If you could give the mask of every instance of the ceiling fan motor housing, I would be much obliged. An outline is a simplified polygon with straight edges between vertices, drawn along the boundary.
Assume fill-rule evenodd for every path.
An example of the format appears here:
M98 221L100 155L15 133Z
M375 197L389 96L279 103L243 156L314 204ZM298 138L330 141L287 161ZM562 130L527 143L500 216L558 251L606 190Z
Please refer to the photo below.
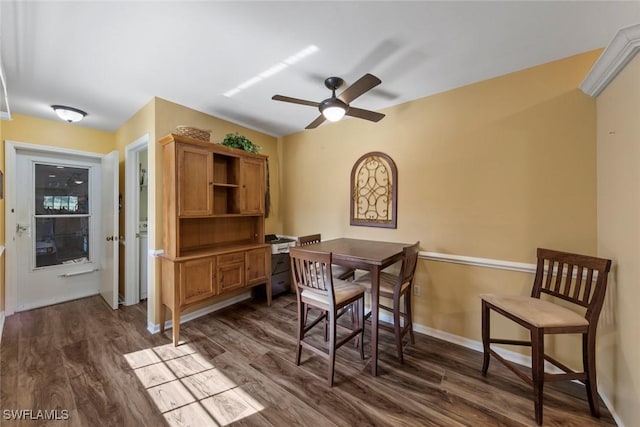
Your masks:
M350 106L334 96L335 97L328 98L322 101L319 106L319 109L321 113L326 109L331 107L335 107L342 108L345 112L346 113Z
M344 80L342 78L338 77L330 77L325 80L325 86L329 89L333 91L334 91L340 87L344 84Z

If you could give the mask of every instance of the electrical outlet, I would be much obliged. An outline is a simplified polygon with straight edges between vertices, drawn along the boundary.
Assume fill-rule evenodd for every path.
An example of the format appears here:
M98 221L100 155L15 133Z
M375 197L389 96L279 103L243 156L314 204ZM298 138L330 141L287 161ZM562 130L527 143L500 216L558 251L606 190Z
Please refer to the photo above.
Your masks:
M420 296L421 294L421 287L418 285L414 285L413 288L413 292L414 296Z

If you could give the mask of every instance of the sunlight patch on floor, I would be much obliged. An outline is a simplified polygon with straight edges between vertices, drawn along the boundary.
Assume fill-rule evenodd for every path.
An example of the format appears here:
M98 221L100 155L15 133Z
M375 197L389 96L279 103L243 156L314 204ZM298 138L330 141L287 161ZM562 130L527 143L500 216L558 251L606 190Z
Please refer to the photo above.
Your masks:
M176 347L172 344L168 344L125 354L125 358L157 407L162 413L170 426L225 426L259 412L265 408L192 347L187 342Z

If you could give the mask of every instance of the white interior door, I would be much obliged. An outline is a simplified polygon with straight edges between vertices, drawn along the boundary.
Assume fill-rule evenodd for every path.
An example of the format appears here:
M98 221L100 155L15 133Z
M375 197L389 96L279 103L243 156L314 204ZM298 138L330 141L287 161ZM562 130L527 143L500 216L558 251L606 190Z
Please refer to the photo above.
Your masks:
M99 236L102 207L100 201L101 165L99 159L48 153L18 151L16 157L16 219L15 240L17 280L16 289L16 310L20 311L96 294L98 293L102 250L97 241Z
M100 289L100 293L107 303L114 309L118 309L118 280L119 226L118 222L119 192L118 185L119 175L118 171L119 163L119 156L117 150L105 155L102 161L102 230L101 239L104 250Z

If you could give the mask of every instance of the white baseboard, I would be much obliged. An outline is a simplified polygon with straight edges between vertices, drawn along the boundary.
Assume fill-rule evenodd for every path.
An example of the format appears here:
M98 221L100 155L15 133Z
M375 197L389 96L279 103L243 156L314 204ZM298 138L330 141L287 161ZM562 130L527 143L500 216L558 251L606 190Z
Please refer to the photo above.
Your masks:
M459 336L450 333L414 323L414 331L427 335L483 353L483 347L482 342ZM520 353L501 348L492 347L493 350L498 352L502 357L511 362L519 364L526 367L531 367L532 364L531 357ZM616 412L615 409L607 395L599 391L599 395L615 421L618 427L626 427ZM550 373L563 373L560 369L545 361L545 372ZM384 314L379 318L390 323L392 320L391 316ZM581 382L576 380L575 383L583 385Z
M198 318L240 302L251 298L251 292L245 292L233 297L192 312L182 315L180 319L180 324L183 324L194 319ZM160 332L160 327L159 323L154 323L148 322L148 331L153 334ZM165 329L171 329L173 325L172 320L167 320L165 323Z
M615 422L618 427L626 427L620 417L615 410L614 406L610 400L607 395L599 392L599 394L602 400L609 411Z

